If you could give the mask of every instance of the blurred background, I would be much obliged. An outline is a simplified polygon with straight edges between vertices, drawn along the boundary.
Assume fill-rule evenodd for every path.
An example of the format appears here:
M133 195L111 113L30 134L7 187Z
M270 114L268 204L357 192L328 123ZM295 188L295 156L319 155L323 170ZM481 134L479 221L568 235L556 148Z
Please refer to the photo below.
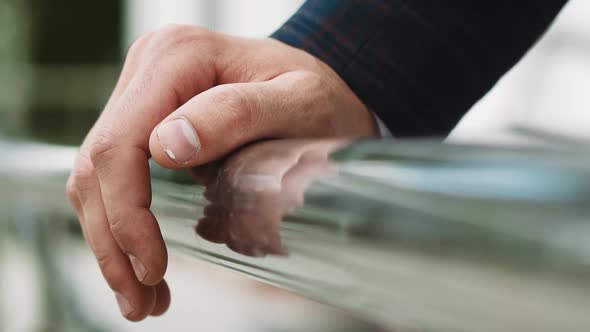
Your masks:
M58 144L78 145L100 112L116 81L126 49L140 35L169 23L199 24L222 32L247 36L265 36L271 33L301 5L302 0L217 0L125 0L80 1L70 0L0 0L0 136L5 136ZM104 282L90 252L80 240L68 245L70 286L81 299L80 310L108 331L202 330L207 331L304 331L325 325L325 330L343 331L345 326L369 331L378 329L336 311L226 272L175 257L172 261L168 278L173 292L173 306L167 316L137 324L126 323L119 316L114 298ZM590 28L586 21L590 11L590 1L572 0L546 36L524 60L501 80L500 84L474 107L451 135L453 141L492 143L525 142L523 131L535 131L582 139L590 137ZM37 297L41 283L34 253L9 238L0 244L0 331L39 331L47 322L40 321L43 305Z

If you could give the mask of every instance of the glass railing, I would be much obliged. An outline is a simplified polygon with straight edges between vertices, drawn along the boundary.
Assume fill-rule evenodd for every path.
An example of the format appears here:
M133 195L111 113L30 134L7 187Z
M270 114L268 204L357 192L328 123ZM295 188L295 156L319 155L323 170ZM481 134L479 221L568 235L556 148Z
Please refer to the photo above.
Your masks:
M153 208L170 250L235 271L331 305L346 309L374 321L403 330L458 331L590 330L590 282L590 159L584 146L561 150L496 148L446 144L430 141L390 141L347 143L335 141L284 140L263 142L246 147L219 163L184 173L169 171L153 166ZM58 220L72 219L72 213L63 194L64 183L75 155L76 149L3 141L0 146L3 157L0 161L0 212L7 213L23 206Z

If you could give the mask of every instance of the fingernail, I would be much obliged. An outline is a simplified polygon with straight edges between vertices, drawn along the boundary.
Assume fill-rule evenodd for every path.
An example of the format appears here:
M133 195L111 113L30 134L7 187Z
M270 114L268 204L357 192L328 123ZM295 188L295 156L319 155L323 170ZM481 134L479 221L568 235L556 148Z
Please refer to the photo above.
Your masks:
M133 255L129 255L129 258L137 279L141 282L144 280L147 274L147 270L141 261L138 259Z
M200 141L197 133L190 123L185 118L179 118L165 123L159 126L156 133L161 146L170 159L179 164L183 164L191 160L198 152L200 148Z
M117 292L115 292L116 298L119 305L120 310L121 314L125 317L128 317L132 312L133 314L134 309L131 305L127 298L122 295L121 293Z

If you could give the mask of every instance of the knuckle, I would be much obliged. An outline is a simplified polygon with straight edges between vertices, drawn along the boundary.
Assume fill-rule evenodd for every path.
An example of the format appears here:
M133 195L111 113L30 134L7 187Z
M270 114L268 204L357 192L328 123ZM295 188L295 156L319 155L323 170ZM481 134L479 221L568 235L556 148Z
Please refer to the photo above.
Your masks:
M216 34L202 27L176 24L169 24L157 30L145 34L141 36L132 43L127 50L126 59L138 61L137 58L147 57L150 66L156 64L158 59L177 52L177 50L197 46L200 50L207 49L206 46L213 45L213 41Z
M122 208L111 209L108 214L108 221L111 233L124 251L132 248L138 244L138 236L140 233L143 238L151 238L151 228L147 224L139 230L134 226L150 218L150 211L138 208L126 207Z
M299 100L298 110L302 110L296 114L297 121L304 121L309 118L314 118L312 125L308 129L322 136L330 136L334 134L335 120L340 117L338 112L339 108L334 105L342 105L342 93L334 84L331 80L315 72L309 71L302 71L296 75L293 81L299 87L303 87L306 98Z
M182 40L184 40L190 30L190 27L176 24L169 24L157 30L143 34L131 44L127 51L126 60L134 60L146 57L149 59L153 60L169 53L180 45ZM150 61L150 66L153 65L153 61Z
M123 229L122 228L123 224L119 222L124 218L118 213L111 213L113 214L109 215L108 220L112 234L120 234L125 230Z
M312 91L319 92L325 92L330 90L330 85L327 81L325 77L315 72L311 71L304 71L294 75L294 84L301 86L305 86L311 93Z
M101 270L104 276L111 288L115 289L119 289L123 285L124 285L129 277L125 269L117 265L111 254L107 252L95 251L96 259Z
M181 34L190 29L189 26L184 25L180 24L170 23L165 25L156 32L159 35L163 37L173 38Z
M174 24L170 24L154 32L154 46L155 50L160 52L167 53L174 49L178 48L186 37L188 28L184 26Z
M78 192L76 187L76 183L74 177L70 176L70 177L67 182L66 187L66 194L70 202L73 205L77 204L78 198Z
M322 75L312 71L302 71L298 72L294 72L291 77L292 83L292 88L302 90L306 97L300 101L303 105L302 109L310 111L311 110L315 111L318 109L326 109L329 104L333 103L337 100L337 96L333 95L333 88L331 83Z
M164 40L170 40L181 39L187 36L192 36L201 38L205 38L212 33L205 28L199 26L176 24L172 23L164 26L158 30L156 30L155 35Z
M214 34L203 27L173 24L169 24L158 30L153 33L153 49L154 53L160 56L164 56L175 53L179 50L184 50L188 47L192 49L195 47L203 48L203 46L210 45Z
M112 135L103 132L97 134L95 139L90 145L90 160L93 165L99 164L105 157L108 153L114 149L115 145L113 140Z
M101 269L106 272L110 268L112 260L111 256L108 252L103 250L95 249L94 251L96 259Z
M151 39L152 39L153 35L152 33L148 33L141 36L134 41L129 47L127 51L126 58L128 59L132 59L136 58L141 55L143 51Z
M88 181L90 180L94 173L94 168L90 160L84 155L80 154L76 159L71 175L66 186L66 190L70 199L76 198L79 193L84 191L87 186Z

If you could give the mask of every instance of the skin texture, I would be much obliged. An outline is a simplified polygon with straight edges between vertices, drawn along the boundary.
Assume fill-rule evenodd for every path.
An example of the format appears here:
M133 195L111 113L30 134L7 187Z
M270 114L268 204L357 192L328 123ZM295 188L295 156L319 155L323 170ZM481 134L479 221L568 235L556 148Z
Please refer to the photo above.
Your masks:
M67 185L67 194L78 215L85 238L95 254L106 281L115 293L122 313L129 320L136 321L163 314L169 306L171 294L163 278L167 267L167 251L156 220L150 209L151 189L148 161L151 157L164 168L179 169L200 166L216 160L245 144L263 139L337 137L356 138L378 136L378 129L370 112L333 70L311 55L272 39L247 39L218 34L199 27L187 26L170 26L139 38L130 48L118 82L104 110L83 143ZM168 148L187 150L191 145L175 144L164 133L186 133L195 132L189 139L199 143L198 150L181 160ZM162 127L172 122L183 126Z

